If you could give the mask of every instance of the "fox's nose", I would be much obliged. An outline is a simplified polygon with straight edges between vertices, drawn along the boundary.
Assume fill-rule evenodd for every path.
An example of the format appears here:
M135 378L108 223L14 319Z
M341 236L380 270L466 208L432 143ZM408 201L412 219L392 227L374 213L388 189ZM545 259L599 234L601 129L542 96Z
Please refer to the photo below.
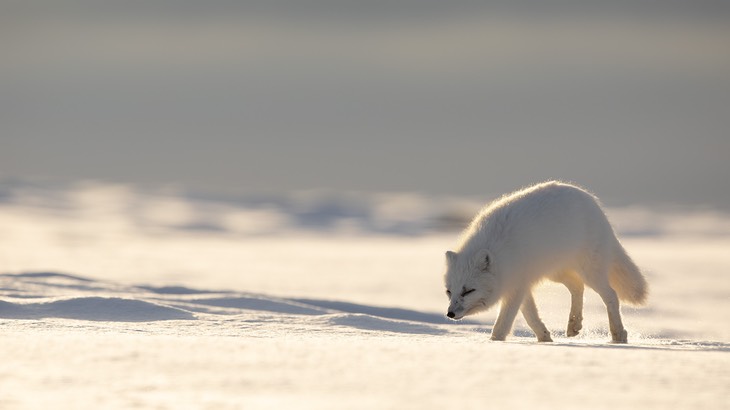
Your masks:
M447 316L447 317L452 318L456 317L455 316L455 313L452 311L448 311Z

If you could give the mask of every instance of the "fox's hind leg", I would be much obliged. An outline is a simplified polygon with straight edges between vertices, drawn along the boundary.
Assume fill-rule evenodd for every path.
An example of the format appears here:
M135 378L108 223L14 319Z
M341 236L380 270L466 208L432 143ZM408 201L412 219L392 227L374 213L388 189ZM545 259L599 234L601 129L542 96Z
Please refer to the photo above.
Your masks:
M557 274L553 279L558 282L564 284L571 294L571 307L567 326L566 335L569 337L577 336L582 328L582 322L583 318L582 314L583 308L584 285L582 280L578 274L572 271L564 271Z
M616 293L608 281L608 267L603 265L600 269L596 270L585 276L586 284L596 291L602 299L607 309L610 330L613 343L627 343L627 333L623 325L620 310L619 300Z
M528 292L524 299L521 307L521 311L527 323L536 335L538 339L538 342L553 342L550 333L540 318L538 312L532 293Z

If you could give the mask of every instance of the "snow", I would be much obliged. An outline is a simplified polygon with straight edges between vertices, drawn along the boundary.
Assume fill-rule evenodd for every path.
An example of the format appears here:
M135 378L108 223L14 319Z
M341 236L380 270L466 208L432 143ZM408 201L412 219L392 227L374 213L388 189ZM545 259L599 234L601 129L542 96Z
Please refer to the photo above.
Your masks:
M730 369L730 283L724 275L730 270L730 218L721 211L639 207L608 209L627 250L644 270L652 289L647 307L622 307L630 341L627 345L610 344L605 309L593 291L586 291L584 330L576 339L564 336L569 306L568 291L555 284L543 284L535 297L555 343L539 344L521 318L507 342L492 342L488 338L497 308L459 323L443 318L447 298L443 294L444 251L456 243L458 232L438 229L441 216L466 214L479 205L475 199L431 198L415 195L316 194L224 200L197 197L177 192L145 192L131 187L96 183L61 187L42 187L26 184L0 185L0 320L1 331L0 408L295 408L299 409L444 408L631 408L662 409L729 408Z

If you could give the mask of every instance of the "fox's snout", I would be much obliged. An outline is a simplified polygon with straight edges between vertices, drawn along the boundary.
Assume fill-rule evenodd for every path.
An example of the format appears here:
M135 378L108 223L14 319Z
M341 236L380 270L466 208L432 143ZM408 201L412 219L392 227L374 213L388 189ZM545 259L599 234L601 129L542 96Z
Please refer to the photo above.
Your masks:
M453 318L455 317L455 313L452 311L447 311L449 312L445 315L449 318Z

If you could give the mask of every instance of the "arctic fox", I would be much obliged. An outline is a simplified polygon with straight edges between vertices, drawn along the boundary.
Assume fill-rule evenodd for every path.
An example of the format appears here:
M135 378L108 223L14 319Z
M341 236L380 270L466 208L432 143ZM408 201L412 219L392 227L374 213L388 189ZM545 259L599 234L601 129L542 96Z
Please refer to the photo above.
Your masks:
M623 326L619 308L619 299L637 305L643 304L647 296L647 282L618 240L596 197L582 189L565 183L552 181L539 184L502 197L480 211L463 234L456 251L446 251L447 269L445 277L446 292L450 301L447 316L455 320L488 309L501 300L501 307L492 331L492 340L504 340L510 331L519 308L540 342L552 341L550 333L540 318L530 289L544 278L565 284L571 294L571 306L566 336L576 336L582 327L582 317L584 284L595 290L606 304L612 341L616 343L627 343L627 333Z

